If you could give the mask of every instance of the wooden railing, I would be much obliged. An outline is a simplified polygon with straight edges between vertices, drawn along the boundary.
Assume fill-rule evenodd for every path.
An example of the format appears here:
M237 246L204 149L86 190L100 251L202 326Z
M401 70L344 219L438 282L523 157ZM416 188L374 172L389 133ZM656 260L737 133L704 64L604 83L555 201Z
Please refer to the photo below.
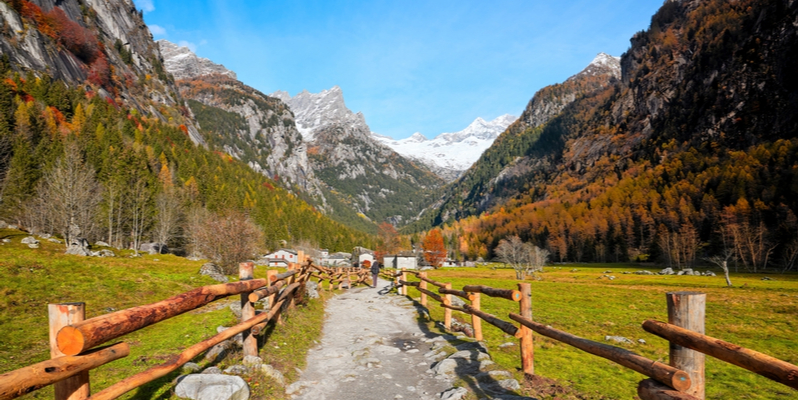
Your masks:
M231 283L200 287L156 303L127 309L84 320L84 303L49 304L51 359L0 375L0 400L12 399L55 383L55 400L105 400L117 398L127 392L168 374L211 347L243 332L243 356L258 355L256 336L263 333L268 322L274 319L279 323L282 310L290 309L303 299L306 281L313 277L339 284L346 282L352 285L365 282L367 272L351 269L328 269L308 262L302 265L292 263L289 270L283 273L273 270L267 271L267 279L253 279L253 263L240 263L240 281ZM237 294L241 295L242 315L238 324L188 348L181 353L173 356L167 362L127 378L92 395L89 392L89 370L129 355L129 344L119 343L101 348L95 347L121 337L127 334L203 306L211 302ZM256 313L253 303L269 296L269 312Z
M721 360L744 368L797 390L798 386L798 366L755 351L704 335L705 315L705 294L694 292L679 292L667 293L668 323L649 320L641 324L644 330L659 336L670 342L669 365L654 361L625 349L579 337L533 321L531 314L530 283L518 283L518 289L503 289L477 285L468 285L459 290L454 290L451 284L432 280L423 272L403 270L385 271L382 276L394 281L399 295L408 295L408 287L415 287L420 293L420 305L427 307L428 298L434 299L445 309L444 324L446 330L451 330L451 310L462 312L472 316L473 336L476 340L483 340L481 322L485 321L520 340L522 371L527 375L534 375L532 331L597 356L607 359L651 378L640 381L637 388L638 396L644 400L705 400L705 354L710 355ZM509 313L509 319L519 323L519 327L480 310L480 294L520 302L520 314ZM460 307L452 307L451 298L452 294L470 302ZM438 294L428 290L427 284L438 286ZM420 281L408 281L408 275L415 275Z

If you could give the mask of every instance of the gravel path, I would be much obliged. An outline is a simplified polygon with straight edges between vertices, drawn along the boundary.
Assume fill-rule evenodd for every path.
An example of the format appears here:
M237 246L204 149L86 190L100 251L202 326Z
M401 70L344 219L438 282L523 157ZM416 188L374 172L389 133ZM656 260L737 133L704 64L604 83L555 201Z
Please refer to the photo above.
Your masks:
M390 287L389 281L379 280L378 288L354 288L327 301L322 343L307 354L307 367L296 382L289 386L286 391L293 399L304 400L409 399L459 399L467 393L466 388L452 389L457 378L480 398L514 399L506 389L519 389L518 383L506 371L489 371L493 364L480 343L457 340L453 335L442 336L425 331L417 322L417 309L407 298L387 293Z
M416 322L416 310L408 299L394 295L387 295L389 281L379 280L378 288L355 288L328 300L321 344L309 352L307 358L307 368L296 382L287 389L294 399L324 400L385 399L439 399L439 393L452 388L452 381L427 372L435 361L424 356L431 344L425 343L426 336Z

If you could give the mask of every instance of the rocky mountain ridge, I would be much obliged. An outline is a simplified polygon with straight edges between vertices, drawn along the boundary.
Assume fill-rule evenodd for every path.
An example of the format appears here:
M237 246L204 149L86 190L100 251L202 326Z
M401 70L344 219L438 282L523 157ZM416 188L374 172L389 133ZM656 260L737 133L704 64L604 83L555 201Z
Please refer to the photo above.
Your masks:
M217 64L206 58L198 57L192 50L187 47L177 45L165 39L156 41L164 60L164 66L177 80L197 78L201 76L214 74L225 75L237 81L237 76L235 72L229 70L223 65Z
M467 170L507 127L517 119L514 115L505 114L490 121L486 121L479 117L463 130L451 133L443 133L430 140L418 132L408 138L397 140L384 136L373 134L376 139L405 157L416 160L428 166L431 170L442 178L449 182L458 178L463 172Z
M377 222L389 221L398 224L413 220L424 207L433 189L442 185L443 181L423 166L405 158L375 139L362 113L355 113L347 108L341 88L335 86L319 93L311 93L305 90L293 97L283 91L278 91L270 95L284 101L294 113L297 126L309 148L309 157L317 174L343 204L347 204L369 220Z

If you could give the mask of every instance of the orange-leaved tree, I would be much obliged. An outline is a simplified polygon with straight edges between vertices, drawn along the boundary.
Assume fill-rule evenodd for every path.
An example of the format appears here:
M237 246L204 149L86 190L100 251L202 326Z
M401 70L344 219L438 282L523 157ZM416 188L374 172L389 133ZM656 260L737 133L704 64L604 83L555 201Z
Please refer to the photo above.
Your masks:
M431 265L438 269L442 264L446 257L446 252L442 235L440 230L437 228L428 232L423 240L422 245L425 260Z
M377 260L382 262L384 256L396 253L400 248L400 239L397 231L393 225L387 222L383 222L378 227L378 232L379 240L375 255Z

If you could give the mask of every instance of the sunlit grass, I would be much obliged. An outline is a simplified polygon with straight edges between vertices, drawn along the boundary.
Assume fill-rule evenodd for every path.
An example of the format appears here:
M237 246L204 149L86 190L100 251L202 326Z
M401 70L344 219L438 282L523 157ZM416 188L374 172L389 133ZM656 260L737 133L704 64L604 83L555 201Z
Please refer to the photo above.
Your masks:
M603 342L606 335L624 336L634 341L644 339L647 344L620 345L651 359L668 362L668 342L641 329L641 323L648 319L667 321L666 293L674 291L699 291L707 294L706 334L797 364L797 275L768 275L773 280L762 280L763 275L732 274L733 288L727 288L724 277L639 275L622 273L642 270L641 266L620 264L596 265L579 264L545 268L545 272L538 274L541 280L528 280L532 288L533 320L593 340ZM555 379L566 385L572 382L575 388L592 398L632 399L636 394L637 383L645 377L607 360L594 356L535 333L535 374ZM707 357L706 375L708 399L750 398L755 399L774 399L796 396L796 392L782 385L735 366ZM481 284L501 288L518 288L513 269L487 268L448 268L427 272L430 279L451 283L456 290L468 284ZM518 346L500 349L499 344L518 341L485 322L483 328L484 337L495 361L512 371L520 367ZM509 321L508 312L519 312L519 304L507 300L482 296L481 309ZM430 304L432 319L442 321L444 312L434 300ZM468 323L469 316L454 311L454 317ZM409 296L419 298L419 292L410 287ZM612 275L616 279L610 280L602 275Z
M197 274L203 261L192 261L171 255L147 255L130 259L131 251L121 251L116 258L99 258L64 255L64 246L42 240L40 249L30 249L19 241L28 235L18 231L0 230L0 238L9 238L13 241L0 246L0 374L49 358L47 303L85 302L87 318L126 308L153 303L204 285L218 284L213 279ZM132 333L114 341L124 341L130 345L130 355L91 371L91 391L95 393L127 377L164 362L172 355L178 354L190 346L217 334L217 326L231 326L239 321L226 305L238 300L238 296L232 296ZM290 379L296 375L294 366L303 367L306 353L320 334L324 315L324 303L320 300L312 300L287 314L284 325L269 329L267 344L261 339L262 357L284 372ZM151 399L171 397L172 381L180 374L180 370L128 393L122 398ZM254 376L251 383L255 398L280 398L284 395L269 378ZM28 398L53 399L53 390L51 386L24 396ZM233 354L223 361L221 367L241 362L241 353ZM266 267L255 267L255 278L266 277ZM194 361L205 367L210 365L201 356ZM274 349L273 342L280 343L280 351Z

